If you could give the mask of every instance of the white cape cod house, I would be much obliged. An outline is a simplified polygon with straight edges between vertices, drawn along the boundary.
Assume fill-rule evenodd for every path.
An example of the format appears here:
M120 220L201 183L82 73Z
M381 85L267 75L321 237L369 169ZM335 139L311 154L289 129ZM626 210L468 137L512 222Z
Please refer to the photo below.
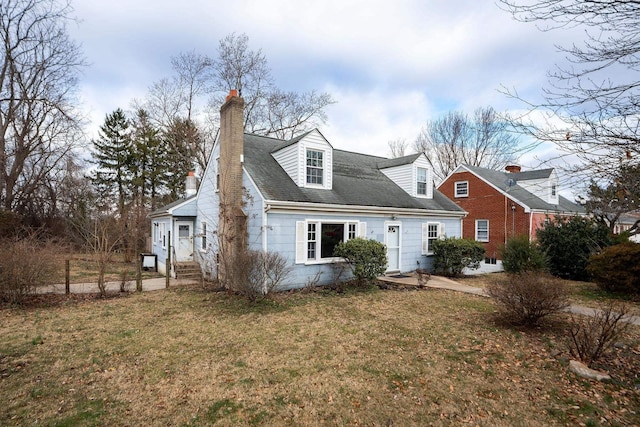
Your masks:
M205 276L215 277L217 273L219 234L224 233L223 227L219 227L221 199L229 192L241 195L242 201L235 204L246 220L246 244L250 249L279 252L294 268L285 286L289 288L302 287L311 277L319 277L319 284L331 283L333 279L334 248L337 243L357 237L374 239L387 245L388 272L407 272L431 266L432 241L442 237L461 237L462 219L467 213L433 187L431 170L424 154L415 154L395 159L390 159L335 149L318 130L313 130L290 140L283 140L243 133L242 121L244 101L232 91L221 109L221 130L196 195L164 207L151 215L153 245L152 250L158 257L159 271L167 273L165 261L170 251L175 261L194 261L200 264Z

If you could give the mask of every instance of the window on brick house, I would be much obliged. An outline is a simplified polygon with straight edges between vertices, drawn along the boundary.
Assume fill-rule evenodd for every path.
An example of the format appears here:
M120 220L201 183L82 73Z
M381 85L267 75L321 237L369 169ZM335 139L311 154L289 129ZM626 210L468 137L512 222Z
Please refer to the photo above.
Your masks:
M478 219L480 220L476 220L476 241L483 242L488 242L489 240L489 221L485 219Z
M455 197L468 197L468 181L461 181L459 182L455 182L454 185L455 193Z

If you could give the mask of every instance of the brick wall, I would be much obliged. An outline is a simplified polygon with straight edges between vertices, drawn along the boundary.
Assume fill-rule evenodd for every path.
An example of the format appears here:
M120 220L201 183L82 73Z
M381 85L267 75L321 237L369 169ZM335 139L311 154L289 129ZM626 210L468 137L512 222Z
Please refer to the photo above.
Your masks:
M441 192L470 214L463 221L463 237L472 239L476 238L476 219L489 220L489 242L484 243L487 257L500 259L499 248L505 243L505 239L522 234L529 235L529 214L525 213L523 207L515 203L492 187L469 172L460 172L453 175L437 188ZM455 182L468 181L468 197L455 197Z

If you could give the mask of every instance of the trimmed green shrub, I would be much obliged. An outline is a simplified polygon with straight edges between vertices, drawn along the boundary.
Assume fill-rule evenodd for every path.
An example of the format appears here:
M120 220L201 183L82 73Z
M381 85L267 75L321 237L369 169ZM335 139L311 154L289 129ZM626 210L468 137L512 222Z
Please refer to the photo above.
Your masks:
M544 254L535 242L531 242L526 234L509 239L506 244L500 251L504 270L509 273L517 273L525 271L538 271L546 269L546 259Z
M553 220L548 222L544 227L537 232L537 239L542 250L546 254L550 273L558 277L575 280L589 280L589 275L586 269L590 256L600 251L611 244L610 234L608 228L586 217L575 216L573 217L557 217Z
M640 244L628 242L605 248L600 254L592 255L587 266L587 271L591 276L593 281L603 290L613 292L640 294Z
M558 279L546 274L524 272L516 274L510 274L505 278L494 279L486 288L488 294L497 302L501 315L514 323L529 326L533 326L539 323L541 319L562 310L568 306L568 291L563 283Z
M434 254L433 268L435 273L447 276L460 276L465 268L474 269L479 268L480 263L484 258L485 250L482 244L474 240L469 239L449 238L434 241L433 246L433 256Z
M385 273L388 264L385 245L377 241L363 238L355 238L345 242L341 242L334 248L334 256L344 258L347 263L351 266L354 277L359 281L365 282L371 281Z

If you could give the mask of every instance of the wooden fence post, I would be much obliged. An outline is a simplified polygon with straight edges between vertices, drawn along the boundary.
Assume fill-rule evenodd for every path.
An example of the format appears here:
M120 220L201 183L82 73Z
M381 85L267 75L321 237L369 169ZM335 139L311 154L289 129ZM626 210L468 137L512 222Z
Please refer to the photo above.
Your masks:
M65 294L69 295L70 293L70 260L66 258L65 263Z
M168 239L167 249L166 270L166 288L169 288L170 283L171 265L171 230L168 230L167 235Z
M136 291L138 292L142 292L142 268L141 266L142 260L141 258L140 262L136 263Z

